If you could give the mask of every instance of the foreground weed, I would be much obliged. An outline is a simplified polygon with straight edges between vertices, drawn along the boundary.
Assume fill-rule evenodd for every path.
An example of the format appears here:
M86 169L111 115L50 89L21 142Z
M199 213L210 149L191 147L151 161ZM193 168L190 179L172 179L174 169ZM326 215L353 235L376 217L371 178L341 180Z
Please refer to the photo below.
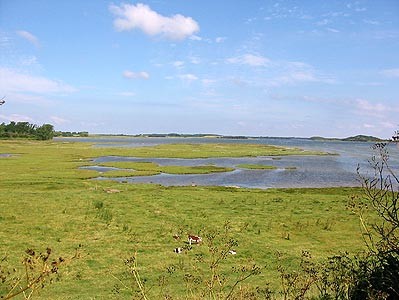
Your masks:
M306 251L302 251L300 266L299 270L288 272L285 267L281 264L277 267L280 274L281 282L281 294L283 295L283 299L305 299L305 296L310 292L313 287L314 283L318 280L318 269L316 264L312 261L310 253ZM279 252L278 257L281 261L281 255Z
M134 256L130 257L129 259L125 260L125 264L128 269L129 273L133 276L134 280L138 287L143 300L148 300L147 296L147 292L144 283L141 279L140 275L138 271L137 260L137 253L135 253Z
M230 225L227 221L222 229L204 232L204 239L197 243L192 245L188 243L180 249L176 255L180 255L178 263L166 266L164 273L158 276L158 283L148 283L141 278L137 262L137 252L131 257L125 260L125 265L132 282L134 282L131 289L127 283L122 285L129 290L132 295L142 299L179 299L180 294L178 292L172 293L175 289L170 285L173 280L184 284L185 292L185 299L259 299L259 294L265 299L270 299L271 292L267 284L264 288L258 287L254 287L244 284L249 278L261 274L261 268L247 259L244 264L238 263L231 268L226 268L224 262L232 256L236 255L236 248L239 242L230 236ZM117 294L121 291L118 289Z
M17 268L8 266L7 257L0 258L0 299L10 299L22 295L24 299L30 299L48 284L50 284L55 280L59 279L58 275L59 267L67 262L63 257L53 258L51 257L52 251L49 247L43 253L39 253L31 249L27 249L22 262L23 266L23 271L18 270ZM76 254L72 259L77 258Z

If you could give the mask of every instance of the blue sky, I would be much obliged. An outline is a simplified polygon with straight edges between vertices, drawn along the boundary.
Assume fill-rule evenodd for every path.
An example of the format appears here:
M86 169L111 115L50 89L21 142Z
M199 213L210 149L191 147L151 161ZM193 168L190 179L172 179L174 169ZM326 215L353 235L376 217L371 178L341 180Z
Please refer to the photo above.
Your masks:
M58 130L97 133L214 133L230 135L275 136L313 136L344 137L357 134L366 134L388 138L399 126L399 0L361 1L308 0L296 1L248 1L168 0L112 2L108 1L0 0L0 96L6 96L6 104L0 107L0 122L27 121L37 124L50 123Z

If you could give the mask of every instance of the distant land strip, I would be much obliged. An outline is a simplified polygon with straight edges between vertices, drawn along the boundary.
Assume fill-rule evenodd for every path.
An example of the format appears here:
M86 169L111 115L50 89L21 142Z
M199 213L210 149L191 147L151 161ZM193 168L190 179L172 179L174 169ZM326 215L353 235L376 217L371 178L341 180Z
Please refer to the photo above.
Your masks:
M160 133L152 133L148 134L90 134L89 137L126 137L149 138L204 138L227 139L301 139L305 140L326 141L344 141L367 142L383 142L389 140L382 139L372 136L364 135L360 135L352 136L344 138L334 138L318 136L308 137L286 137L262 136L226 135L203 133L193 134L189 134L167 133L166 134Z

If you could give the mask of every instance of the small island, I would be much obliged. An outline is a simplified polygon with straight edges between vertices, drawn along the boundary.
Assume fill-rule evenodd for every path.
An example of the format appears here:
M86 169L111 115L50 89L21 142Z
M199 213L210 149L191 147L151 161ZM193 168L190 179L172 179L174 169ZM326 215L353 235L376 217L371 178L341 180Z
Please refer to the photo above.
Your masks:
M387 141L377 137L365 135L355 135L357 136L353 136L345 138L327 138L319 136L315 136L310 138L310 140L321 141L344 141L363 142L382 142Z

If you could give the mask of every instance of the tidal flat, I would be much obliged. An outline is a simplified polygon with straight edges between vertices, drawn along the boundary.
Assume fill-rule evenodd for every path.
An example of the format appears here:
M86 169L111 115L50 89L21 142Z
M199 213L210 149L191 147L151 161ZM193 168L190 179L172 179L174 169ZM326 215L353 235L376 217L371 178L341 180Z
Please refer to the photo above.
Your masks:
M223 261L222 269L228 277L233 267L254 264L262 267L262 274L252 278L247 284L261 286L268 282L273 289L278 289L280 280L277 268L280 263L289 270L298 267L301 250L307 250L317 260L345 251L356 253L365 249L358 217L346 208L350 196L361 194L360 188L331 188L253 189L226 187L200 186L167 187L154 184L130 184L112 181L92 181L98 171L78 169L89 164L93 158L104 156L163 157L188 157L231 156L283 155L280 153L306 153L302 150L290 150L249 145L174 145L159 147L125 148L97 148L88 143L54 141L46 142L20 140L0 142L0 152L12 155L0 158L0 188L2 196L0 202L0 258L6 258L7 266L15 268L19 274L23 274L22 258L27 248L42 252L49 246L55 255L67 258L67 263L60 268L60 280L46 286L40 293L40 299L108 299L116 296L114 287L118 286L118 297L130 297L132 292L128 287L134 285L132 278L128 276L124 261L136 253L141 276L154 291L160 289L159 282L160 275L166 274L169 286L177 293L176 299L185 298L183 276L190 272L207 275L210 256L206 243L206 237L215 232L237 241L236 254ZM173 248L184 246L186 234L196 234L204 237L204 243L181 255L174 253ZM6 292L7 286L0 284L0 296ZM175 271L169 276L167 271L173 266ZM198 256L203 258L203 264L197 261ZM181 239L172 238L177 234L181 235ZM78 259L72 259L78 250Z

